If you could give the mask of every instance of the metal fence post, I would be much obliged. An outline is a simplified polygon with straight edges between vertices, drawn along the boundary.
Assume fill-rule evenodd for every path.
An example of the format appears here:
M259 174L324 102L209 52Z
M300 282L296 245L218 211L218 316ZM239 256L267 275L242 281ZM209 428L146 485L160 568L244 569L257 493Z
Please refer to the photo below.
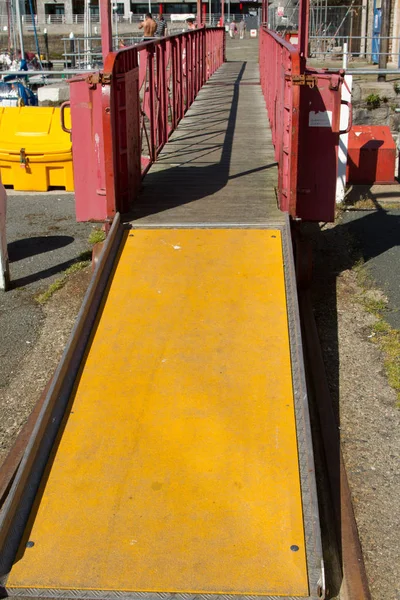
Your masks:
M6 193L3 187L0 182L0 291L6 291L8 287L9 279L8 255L7 253L6 230L6 204L7 200Z
M103 60L105 61L106 57L112 50L112 34L111 11L111 5L109 1L105 0L99 0L100 4L101 28L102 46Z
M388 40L390 25L390 0L382 0L381 8L382 12L382 17L380 37L379 60L379 69L386 69L387 65L388 58L389 38ZM383 74L378 76L378 82L386 81L386 75Z
M348 55L348 44L349 43L345 42L343 44L343 69L347 69Z
M76 64L75 49L75 41L74 34L72 31L69 36L70 42L71 65L71 68L75 68ZM67 58L67 62L68 64L68 60Z

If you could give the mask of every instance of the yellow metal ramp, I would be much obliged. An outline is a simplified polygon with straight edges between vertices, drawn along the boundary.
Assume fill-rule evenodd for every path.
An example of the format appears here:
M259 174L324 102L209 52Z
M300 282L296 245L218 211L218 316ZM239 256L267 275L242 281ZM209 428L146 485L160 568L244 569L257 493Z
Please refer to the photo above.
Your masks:
M303 511L309 477L298 438L306 442L307 430L298 431L303 416L296 406L285 266L283 231L279 228L218 229L142 229L125 231L55 444L48 461L6 585L7 594L58 597L112 597L112 594L156 598L206 594L275 597L313 597L316 587L313 539L315 523L308 523L309 506Z

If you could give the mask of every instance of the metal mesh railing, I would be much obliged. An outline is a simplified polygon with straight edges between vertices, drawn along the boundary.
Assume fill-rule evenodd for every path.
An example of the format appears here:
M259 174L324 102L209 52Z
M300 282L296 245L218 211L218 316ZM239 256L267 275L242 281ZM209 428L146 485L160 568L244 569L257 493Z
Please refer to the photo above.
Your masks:
M351 32L355 35L359 34L363 15L366 17L366 7L352 4L348 5L329 6L318 3L311 3L309 11L309 33L312 37L321 35L330 36L340 35L345 36L350 35ZM297 5L293 6L282 7L270 6L268 10L268 18L269 28L278 31L285 31L298 30L299 10Z

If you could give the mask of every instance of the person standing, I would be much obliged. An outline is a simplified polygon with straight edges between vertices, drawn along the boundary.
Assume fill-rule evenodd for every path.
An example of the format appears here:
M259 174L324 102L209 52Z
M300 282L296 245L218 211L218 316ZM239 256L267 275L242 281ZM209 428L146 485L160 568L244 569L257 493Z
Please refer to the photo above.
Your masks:
M156 22L153 18L151 13L147 13L144 20L139 25L139 29L143 29L143 37L141 41L148 41L154 39L155 33L157 26Z
M235 35L237 30L235 21L233 19L229 27L229 33L231 38L234 38Z
M190 30L194 30L198 27L196 27L196 22L195 24L194 19L190 18L186 20L187 25L187 29Z
M160 38L165 36L168 35L167 24L165 20L163 15L161 14L158 19L157 26L155 33L155 37Z
M243 16L242 22L241 20L238 27L239 31L239 35L240 39L244 39L245 32L246 28L245 18Z

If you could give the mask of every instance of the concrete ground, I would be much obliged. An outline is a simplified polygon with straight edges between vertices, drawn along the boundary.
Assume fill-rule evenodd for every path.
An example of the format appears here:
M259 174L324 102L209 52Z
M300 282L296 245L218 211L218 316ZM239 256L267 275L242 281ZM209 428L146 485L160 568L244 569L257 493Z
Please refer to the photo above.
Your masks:
M2 365L0 373L0 387L6 385L12 373L29 350L29 345L35 343L42 319L42 310L34 297L49 286L64 271L76 261L80 254L89 249L88 238L93 226L87 223L76 223L74 215L74 195L65 193L34 195L16 194L9 191L7 213L7 235L11 282L10 291L0 295L0 330L3 334L0 354Z
M379 289L386 295L388 303L385 313L385 318L393 328L400 329L400 268L399 253L400 235L399 231L400 223L400 183L389 185L362 185L352 186L345 197L349 209L342 214L341 225L345 234L351 236L356 246L356 251L360 261L364 261L366 270Z
M399 260L398 211L393 214L384 215L361 211L343 213L334 226L311 227L314 246L313 304L322 348L330 392L340 432L342 451L345 463L370 587L373 600L400 600L400 567L398 556L400 551L398 499L400 495L399 461L400 449L400 412L395 391L389 386L384 366L385 358L374 339L374 327L378 319L364 307L366 291L359 281L360 257L365 259L365 269L372 274L372 289L369 293L373 299L382 297L378 289L387 284L385 291L389 299L389 310L385 316L394 323L398 323L398 279L396 264Z
M0 463L46 384L60 357L83 294L72 299L65 298L64 302L57 302L59 295L43 307L34 299L51 284L89 248L88 237L93 228L92 224L76 223L74 212L74 195L61 192L36 195L13 192L8 190L7 235L11 282L10 290L0 294L0 330L1 334L0 357ZM53 306L52 318L48 318Z
M360 256L365 263L365 267L379 289L383 291L388 300L388 304L385 313L385 318L393 328L400 329L400 258L399 254L400 244L400 204L398 209L391 209L380 208L375 211L350 211L343 214L342 225L355 240Z

